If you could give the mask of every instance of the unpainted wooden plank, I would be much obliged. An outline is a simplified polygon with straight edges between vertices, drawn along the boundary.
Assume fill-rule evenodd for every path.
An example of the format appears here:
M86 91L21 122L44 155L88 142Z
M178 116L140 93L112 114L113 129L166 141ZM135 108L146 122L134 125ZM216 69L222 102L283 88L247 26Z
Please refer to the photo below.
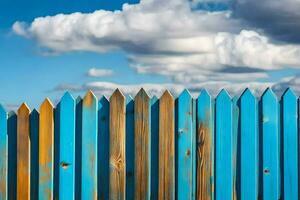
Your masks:
M159 192L158 200L171 200L175 199L175 131L175 120L174 103L174 99L172 95L171 95L169 91L165 91L161 97L159 103L159 189L158 194Z
M279 119L279 106L278 101L276 96L271 89L267 89L262 96L261 100L262 102L261 114L262 114L261 120L262 126L262 157L263 191L262 190L263 195L263 199L280 199L280 150Z
M196 161L195 158L194 145L195 139L194 141L193 124L193 103L192 98L188 90L184 90L178 98L177 109L178 115L177 120L177 124L178 123L176 132L177 134L177 172L176 170L177 175L177 179L178 183L176 185L177 199L182 200L189 200L194 199L193 196L194 190L193 192L194 185L193 187L194 177L194 170L193 166Z
M2 200L6 200L7 198L7 190L8 173L7 175L8 170L7 168L8 166L8 162L7 164L8 158L8 142L7 123L7 119L8 117L6 112L4 108L0 104L0 199Z
M297 200L299 196L298 185L299 184L298 179L298 137L298 121L297 97L291 89L287 89L284 94L281 101L282 105L282 130L283 137L282 135L283 149L283 175L282 173L283 181L283 199Z
M125 118L125 98L123 94L117 89L110 98L110 181L109 198L113 200L124 200L125 198L126 165L125 160Z
M206 90L202 90L198 98L197 103L197 193L196 200L214 200L214 149L214 128L213 124L214 118L214 104L212 98Z
M75 101L71 94L67 92L64 95L61 100L59 110L60 108L60 113L59 120L60 118L59 143L59 199L62 200L66 199L71 200L75 198Z
M259 163L259 146L258 123L258 107L256 98L249 89L246 89L240 98L240 159L240 184L240 200L258 200L258 188L259 190L258 180L259 176L258 171Z
M97 190L97 147L98 135L97 131L98 127L98 101L95 95L90 90L86 95L83 100L82 117L82 174L81 180L82 190L81 195L82 199L91 199L96 200L98 195Z
M40 116L39 120L40 124L39 129L39 199L49 199L47 200L53 199L53 183L54 161L54 123L53 106L49 99L46 99L42 104L40 108Z
M233 110L231 97L229 95L226 90L222 90L219 94L216 99L216 200L233 199L234 197L234 191L233 187L234 183L233 180L233 160L232 156L233 138L233 130L232 126L233 120Z
M17 199L20 200L29 200L30 198L30 132L29 119L30 111L28 107L25 103L23 103L18 110L17 133Z
M134 175L135 179L135 199L139 199L150 200L150 191L151 175L150 177L151 171L151 142L150 119L151 121L150 114L151 113L150 106L150 99L144 89L141 89L138 93L135 98L134 107L134 118L135 126L134 130L135 152L135 171Z

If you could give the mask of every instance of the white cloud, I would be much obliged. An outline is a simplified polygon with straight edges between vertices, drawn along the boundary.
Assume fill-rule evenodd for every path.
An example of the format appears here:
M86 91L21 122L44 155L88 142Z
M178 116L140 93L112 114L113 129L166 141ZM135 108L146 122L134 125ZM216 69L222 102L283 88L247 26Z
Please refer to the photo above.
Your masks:
M96 68L92 68L88 70L87 75L91 77L100 77L111 76L113 74L113 70L107 69L100 69Z

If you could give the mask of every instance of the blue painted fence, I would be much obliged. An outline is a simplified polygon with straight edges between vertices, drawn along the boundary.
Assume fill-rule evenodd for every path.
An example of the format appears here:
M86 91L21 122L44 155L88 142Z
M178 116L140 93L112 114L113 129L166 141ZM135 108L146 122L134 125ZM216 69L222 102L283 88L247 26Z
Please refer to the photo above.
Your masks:
M108 99L104 97L98 99L90 90L83 99L74 97L67 92L54 108L49 100L45 100L40 109L31 111L29 118L22 118L22 125L30 127L30 146L26 143L30 152L30 165L24 165L17 158L29 158L18 150L23 141L17 140L19 131L17 127L19 116L12 111L8 113L0 104L0 200L13 199L77 199L124 200L139 199L160 200L167 199L190 200L229 200L233 199L250 200L262 199L267 200L299 200L299 122L299 98L288 88L280 99L269 88L259 97L255 97L248 88L238 97L232 97L223 89L216 97L212 97L206 90L201 91L197 98L193 98L188 90L184 90L176 99L167 91L161 98L151 97L142 89L135 98L125 96L118 90ZM18 180L24 180L30 187L18 188ZM30 172L30 177L22 177L21 170ZM20 197L17 190L29 195Z

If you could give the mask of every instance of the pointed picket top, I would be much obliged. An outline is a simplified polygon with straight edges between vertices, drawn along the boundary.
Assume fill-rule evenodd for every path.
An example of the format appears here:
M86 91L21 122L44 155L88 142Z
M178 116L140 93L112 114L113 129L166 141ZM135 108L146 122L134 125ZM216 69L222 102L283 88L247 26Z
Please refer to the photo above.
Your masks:
M165 91L160 98L161 99L172 99L173 100L174 99L172 95L169 90L165 90Z
M61 99L61 101L75 101L72 95L68 92L66 92Z
M242 99L245 98L256 98L253 94L249 88L246 88L243 92L240 98Z
M30 109L26 103L24 103L26 102L22 103L18 110L18 113L28 113L29 114L30 113Z
M90 107L94 104L92 103L96 103L98 101L97 98L91 90L89 90L86 94L84 98L83 99L83 105L89 107Z
M211 98L211 96L207 90L205 89L201 89L200 94L199 93L198 98Z
M267 99L272 99L276 101L278 101L277 97L274 92L273 92L271 88L267 88L262 95L262 101L265 101Z
M149 101L150 98L146 91L145 91L142 87L136 95L134 99L136 100L139 99L148 99Z
M293 99L297 99L297 97L294 92L291 88L287 88L284 92L282 96L282 99L288 99L286 98Z
M229 94L226 89L222 89L217 96L217 100L222 100L220 99L225 100L231 100L232 99L230 95Z
M53 105L51 101L47 98L43 101L43 102L40 107L40 111L41 110L44 108L49 108L53 109Z
M5 113L6 115L6 111L4 107L0 104L0 115L1 115Z
M82 97L80 96L78 96L75 100L76 104L82 101Z
M121 99L125 100L125 97L121 91L117 88L113 93L110 98L110 102L112 99Z
M191 99L192 97L190 93L187 89L184 89L180 94L178 98L179 99Z
M151 101L154 102L158 100L158 97L155 95L151 97Z
M99 103L102 105L104 105L109 103L109 99L105 96L104 95L100 98Z

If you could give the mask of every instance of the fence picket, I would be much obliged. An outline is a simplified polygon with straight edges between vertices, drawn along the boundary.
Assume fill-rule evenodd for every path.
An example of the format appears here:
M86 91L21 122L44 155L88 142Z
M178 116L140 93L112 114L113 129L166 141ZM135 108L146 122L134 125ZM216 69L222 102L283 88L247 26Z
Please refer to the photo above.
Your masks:
M9 112L8 117L8 144L8 193L8 199L16 200L17 188L17 117L16 113L12 111L13 112Z
M8 163L7 164L8 156L8 142L7 123L7 114L4 108L0 104L0 199L2 200L6 200L7 198L7 171L8 171L7 167Z
M75 183L75 101L71 94L67 92L64 95L61 100L60 107L60 127L59 150L59 200L69 199L71 200L75 198L74 195L75 195L74 191Z
M177 198L184 200L193 199L193 193L194 195L193 186L193 182L195 177L193 176L194 172L193 166L195 162L195 152L193 151L194 147L195 140L193 130L193 109L192 98L190 94L187 90L184 90L178 98L178 111L177 109L178 117L177 121L178 125L176 132L177 134L177 181L181 184L176 184L177 188L176 189L177 194Z
M45 199L49 199L47 200L53 199L53 184L54 162L54 120L53 107L51 102L47 98L42 104L40 108L39 127L39 200Z
M283 146L283 185L284 183L283 192L283 198L291 200L298 200L298 126L297 117L298 113L297 106L297 98L291 89L287 89L282 98L282 122L283 134L282 138Z
M246 89L243 93L240 98L240 154L241 162L240 166L241 170L240 176L241 180L241 193L240 200L258 200L258 158L259 154L258 149L259 145L258 134L258 112L257 101L249 89Z
M263 177L263 199L280 199L280 151L279 146L280 148L279 141L279 106L277 98L271 89L267 89L264 93L261 100L262 102L262 134L263 150L262 148L263 153L262 157Z
M31 197L38 197L39 189L39 112L35 109L34 108L30 114L30 138L31 148L30 157L31 161L30 166L31 170L30 177L30 193Z
M197 195L196 200L203 200L205 199L210 200L214 200L214 139L215 141L214 132L214 114L213 109L214 111L214 105L213 101L211 97L206 90L202 90L198 98L197 103Z
M18 110L17 127L17 199L20 200L25 200L30 199L30 132L29 119L30 111L28 107L25 103L23 103Z
M98 195L100 200L104 200L109 199L109 102L106 97L103 96L100 100L98 105L99 109L98 120Z
M161 97L159 103L159 195L157 199L162 200L166 199L171 200L175 199L175 131L174 133L175 127L175 119L174 104L175 104L173 96L171 95L169 91L165 91Z
M229 95L226 90L222 90L217 97L216 102L216 200L229 199L233 199L233 160L232 156L233 136L233 130L232 126L233 120L233 110L231 97Z
M125 189L126 176L125 140L126 139L125 134L125 98L123 94L117 89L110 98L110 183L109 198L113 200L121 200L125 199Z

